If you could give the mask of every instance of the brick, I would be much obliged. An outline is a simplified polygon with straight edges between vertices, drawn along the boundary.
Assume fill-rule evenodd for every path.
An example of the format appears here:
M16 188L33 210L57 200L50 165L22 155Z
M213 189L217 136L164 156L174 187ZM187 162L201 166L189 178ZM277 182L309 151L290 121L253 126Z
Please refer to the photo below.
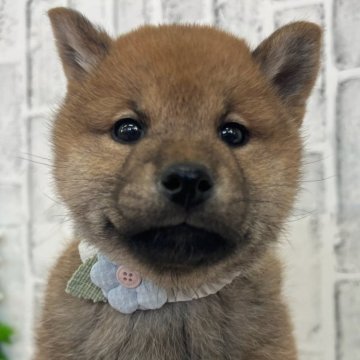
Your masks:
M30 206L32 217L32 232L31 236L33 243L35 255L33 256L34 260L34 268L37 269L40 249L47 249L43 253L45 257L50 258L51 253L49 244L53 244L53 251L57 250L56 242L61 242L65 235L69 235L69 231L66 230L68 225L64 215L67 213L57 196L54 189L51 171L52 169L52 156L49 139L50 139L50 129L47 117L36 117L31 119L31 130L32 146L31 150L32 154L45 158L45 159L34 157L35 163L31 163L30 174L32 189Z
M167 23L196 23L201 22L206 18L205 11L205 0L194 1L190 0L184 0L180 1L176 0L163 0L162 3L163 20Z
M298 343L304 345L321 349L321 263L319 235L320 231L320 221L315 217L309 217L294 222L290 225L282 242L283 246L283 255L286 260L286 268L285 275L284 292L289 304L295 325L295 333Z
M350 219L345 219L341 220L339 232L340 243L336 246L337 264L337 270L341 272L360 272L360 264L359 260L360 248L360 244L359 240L360 236L360 225L359 223L360 213L356 213L359 215L353 217Z
M31 153L35 155L34 159L35 163L31 163L30 171L31 187L30 209L32 216L32 220L30 229L31 243L31 256L33 275L38 279L45 282L49 270L61 252L64 244L64 239L70 237L69 223L67 222L66 211L61 204L54 191L51 171L52 169L52 154L50 144L50 126L48 117L34 117L30 119L31 129L30 135L32 140L31 145ZM44 159L35 156L43 157Z
M334 17L333 21L334 45L335 55L337 66L341 69L346 69L360 66L360 32L356 30L360 29L360 19L359 15L360 11L360 2L357 0L334 0L334 12L333 10Z
M246 39L253 46L257 45L264 37L264 26L265 20L268 16L266 4L270 3L266 0L254 0L250 1L244 0L215 0L215 19L216 25L241 37Z
M144 24L145 20L145 9L143 0L116 0L115 5L115 14L116 12L115 23L116 33L119 34L125 33L139 26Z
M24 215L22 211L22 201L21 186L16 184L8 184L0 182L0 226L13 226L18 225L25 222Z
M322 223L319 214L323 211L324 199L324 184L317 179L323 177L323 164L319 153L309 153L304 160L303 181L301 185L303 189L300 193L298 201L296 202L294 214L287 224L287 230L281 242L283 254L287 265L285 273L285 293L289 302L295 323L295 332L298 343L307 348L321 350L321 256L320 252L321 246L320 235ZM304 355L304 359L311 359Z
M0 64L0 107L1 111L0 132L0 175L2 178L19 176L24 165L20 157L27 157L22 152L24 146L25 138L27 134L27 125L21 117L21 110L23 98L20 93L18 86L20 81L18 71L18 65L9 63L11 64Z
M23 27L25 12L25 2L20 0L3 0L0 4L0 46L1 62L10 62L19 60L19 56L22 52L23 40L23 35L22 31Z
M325 139L326 107L324 74L325 60L322 54L322 66L316 84L307 104L307 109L302 130L304 139L306 140L306 145L311 148L312 145L322 143ZM310 21L316 23L322 27L324 27L324 10L322 5L313 5L309 6L301 6L282 10L275 13L274 18L275 27L277 28L294 21Z
M15 329L16 333L14 337L14 343L6 349L10 359L24 360L28 358L25 351L27 342L27 334L25 330L24 322L28 321L28 315L29 313L28 304L29 297L27 291L29 284L29 280L26 276L26 272L24 260L25 249L23 247L25 233L24 229L18 228L0 228L0 291L4 294L4 298L0 305L0 319L10 325Z
M34 117L30 119L31 124L32 154L45 158L45 159L34 157L34 161L39 161L40 163L31 163L30 174L32 189L30 206L32 217L31 229L32 249L31 249L34 273L37 278L45 280L48 271L59 254L63 244L63 240L70 237L71 232L69 228L67 213L54 191L52 176L51 172L52 168L52 154L50 146L50 129L47 117Z
M296 222L289 226L283 241L283 255L286 260L287 265L285 275L284 292L289 303L292 315L295 325L295 333L298 343L317 348L321 350L321 268L320 245L319 240L320 224L317 218L311 218L309 217Z
M360 179L360 166L359 162L360 150L360 144L359 140L360 134L360 104L357 98L354 94L358 94L360 90L360 79L353 79L340 84L338 93L337 106L337 152L338 156L337 161L339 193L338 192L339 205L340 243L336 249L339 271L360 271L359 255L360 253L360 227L359 223L360 213L360 189L355 179Z
M346 281L339 283L336 290L338 331L337 334L337 360L352 360L360 358L360 334L359 330L360 318L359 306L360 302L360 281L355 282Z
M340 211L341 218L347 219L357 217L360 212L360 186L355 186L354 179L360 179L360 165L359 161L360 153L360 144L359 140L360 136L360 103L357 94L360 94L360 79L352 79L340 84L338 91L337 108L337 142L338 156L337 160L338 166L339 191Z
M59 103L64 94L65 88L65 79L57 52L55 47L55 43L46 12L50 8L58 6L66 6L66 0L35 0L30 2L29 12L30 16L30 25L28 37L30 49L29 59L30 67L30 85L31 89L30 96L31 107L46 107L53 106Z

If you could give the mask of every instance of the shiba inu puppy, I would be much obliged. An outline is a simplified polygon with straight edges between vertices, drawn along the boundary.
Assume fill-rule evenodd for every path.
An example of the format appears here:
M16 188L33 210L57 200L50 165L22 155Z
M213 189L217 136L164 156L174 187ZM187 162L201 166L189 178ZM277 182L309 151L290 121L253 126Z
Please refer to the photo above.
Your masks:
M300 129L307 99L315 81L319 66L321 31L315 24L304 22L293 23L278 29L252 52L244 41L228 33L208 26L186 25L145 26L113 40L77 12L63 7L48 12L68 83L67 94L54 124L55 178L59 194L70 210L75 224L76 239L65 251L54 268L49 279L44 308L37 335L37 360L75 360L106 359L183 360L188 359L297 360L291 324L281 293L281 266L276 254L276 243L297 191L302 149Z

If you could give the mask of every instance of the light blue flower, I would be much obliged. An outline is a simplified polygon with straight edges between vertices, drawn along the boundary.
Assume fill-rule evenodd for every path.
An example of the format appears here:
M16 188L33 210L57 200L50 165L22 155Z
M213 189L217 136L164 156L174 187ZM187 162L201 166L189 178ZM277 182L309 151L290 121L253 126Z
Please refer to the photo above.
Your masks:
M97 286L101 288L104 295L108 300L109 304L115 309L122 313L130 314L137 310L160 309L167 301L167 293L149 281L143 279L138 287L134 288L127 288L120 283L117 278L117 272L120 266L115 264L103 255L98 255L98 260L92 268L90 273L91 281Z

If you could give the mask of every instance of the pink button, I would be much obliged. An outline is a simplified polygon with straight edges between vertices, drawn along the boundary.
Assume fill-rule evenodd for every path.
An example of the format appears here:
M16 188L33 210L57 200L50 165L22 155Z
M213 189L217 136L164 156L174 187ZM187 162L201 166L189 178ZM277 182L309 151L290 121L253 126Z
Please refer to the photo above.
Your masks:
M137 272L132 271L126 267L124 266L120 266L117 271L116 275L118 280L120 284L127 288L135 288L139 286L142 280L140 274Z

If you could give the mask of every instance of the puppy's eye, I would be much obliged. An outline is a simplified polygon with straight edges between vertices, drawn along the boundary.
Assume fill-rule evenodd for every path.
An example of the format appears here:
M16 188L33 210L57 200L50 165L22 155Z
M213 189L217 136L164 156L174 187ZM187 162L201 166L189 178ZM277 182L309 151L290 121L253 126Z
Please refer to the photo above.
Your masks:
M136 120L131 118L125 118L117 121L114 125L112 129L112 136L115 141L123 143L133 143L141 139L144 134L144 130L142 124Z
M219 135L222 140L229 145L234 147L241 146L245 145L249 139L249 132L246 127L238 123L234 122L227 122L229 123L222 124L219 128Z

